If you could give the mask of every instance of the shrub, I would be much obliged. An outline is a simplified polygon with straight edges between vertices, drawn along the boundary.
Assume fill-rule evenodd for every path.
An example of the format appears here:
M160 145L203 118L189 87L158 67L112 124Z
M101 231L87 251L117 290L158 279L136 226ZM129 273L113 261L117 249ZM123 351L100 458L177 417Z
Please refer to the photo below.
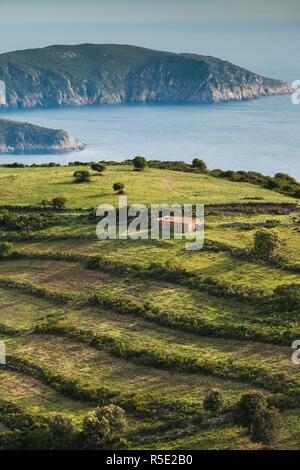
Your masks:
M10 255L13 249L13 244L8 242L1 242L0 245L0 258Z
M216 412L221 411L225 404L224 396L220 390L215 389L210 392L205 398L203 402L203 406L206 411L211 411Z
M75 435L75 431L73 426L72 421L66 414L62 413L57 413L49 418L49 429L51 437L51 447L56 449L58 448L62 449L65 448L65 449L69 448L73 440Z
M276 173L275 176L275 178L280 179L286 181L290 183L294 183L297 184L297 182L294 178L287 174L283 173Z
M50 213L42 214L36 214L30 213L21 215L10 213L5 210L0 214L0 226L4 226L6 229L24 232L31 230L36 230L45 228L49 226L54 225L59 223L59 219Z
M254 254L261 258L269 259L273 254L275 250L279 245L279 237L277 232L273 230L264 229L260 229L255 233L254 238L254 247L253 245Z
M292 284L277 286L274 291L273 297L277 305L284 309L295 308L300 304L300 284L292 283Z
M145 158L141 156L136 156L133 160L133 164L135 168L135 169L140 170L144 170L145 167L147 163Z
M238 403L235 415L235 422L240 425L248 428L249 432L251 432L254 418L255 415L267 409L267 402L262 392L258 391L252 391L243 395Z
M73 175L75 182L78 183L89 182L90 180L90 172L85 170L81 170L81 171L78 170L74 172Z
M113 184L113 190L119 192L117 193L122 193L124 188L124 183L117 182Z
M92 163L91 166L92 170L97 171L95 172L102 173L106 168L106 167L105 163L98 162L100 163Z
M279 437L281 428L281 419L279 411L275 407L263 410L255 413L252 426L251 435L251 441L256 442L269 446L277 441Z
M198 158L194 158L192 162L192 166L195 168L196 168L201 171L206 171L207 167L206 163L202 160Z
M123 409L116 405L111 404L103 407L99 407L89 413L83 420L83 434L88 444L99 445L111 440L114 435L125 430L126 424L125 413Z
M51 204L55 209L60 209L65 207L66 199L67 198L61 197L57 197L52 199Z

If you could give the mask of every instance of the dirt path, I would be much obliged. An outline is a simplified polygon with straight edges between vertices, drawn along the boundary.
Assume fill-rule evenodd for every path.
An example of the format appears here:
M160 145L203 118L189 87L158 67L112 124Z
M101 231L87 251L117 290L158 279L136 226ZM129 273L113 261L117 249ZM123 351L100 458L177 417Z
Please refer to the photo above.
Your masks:
M171 178L164 178L163 181L163 189L164 189L169 192L171 192L179 196L185 196L184 194L180 193L174 189L173 185L173 181L175 181Z

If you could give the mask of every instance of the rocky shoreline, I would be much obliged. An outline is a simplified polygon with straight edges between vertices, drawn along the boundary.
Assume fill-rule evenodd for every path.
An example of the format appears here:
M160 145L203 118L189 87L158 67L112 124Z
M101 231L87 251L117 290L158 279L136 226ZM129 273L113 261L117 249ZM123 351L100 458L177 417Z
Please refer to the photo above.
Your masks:
M147 49L133 46L83 44L72 46L53 46L45 48L13 52L0 55L0 80L6 84L6 104L1 107L14 108L50 107L55 106L78 106L98 104L147 103L213 103L254 99L270 95L278 95L292 93L292 89L287 82L264 77L228 62L212 57L193 54L178 54Z

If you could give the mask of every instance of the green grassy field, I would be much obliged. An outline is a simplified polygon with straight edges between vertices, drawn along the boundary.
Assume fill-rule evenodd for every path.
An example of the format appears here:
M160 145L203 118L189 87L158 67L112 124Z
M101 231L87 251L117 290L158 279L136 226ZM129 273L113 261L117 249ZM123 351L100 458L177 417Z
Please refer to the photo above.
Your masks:
M118 203L118 196L113 193L112 186L115 181L124 182L128 203L193 203L216 204L258 202L294 203L298 200L246 183L234 183L204 175L153 169L137 172L126 166L108 166L102 177L94 175L90 183L76 184L71 180L75 167L0 169L1 198L0 205L9 205L18 213L16 206L37 205L44 199L62 196L67 197L66 210L60 213L60 224L31 232L29 236L0 227L0 240L11 240L15 250L28 252L32 257L18 259L0 258L0 339L5 342L8 356L26 359L43 370L58 374L67 381L76 379L85 387L106 387L126 400L134 392L140 401L149 400L154 403L164 400L164 412L154 406L144 416L138 408L126 408L128 427L123 437L129 441L128 447L134 449L261 449L264 445L252 443L246 430L233 424L232 410L242 395L250 390L260 390L267 398L277 392L290 399L289 385L293 384L298 396L289 410L283 406L281 435L272 448L281 449L300 449L299 399L300 385L300 367L291 362L291 344L288 340L279 344L267 340L259 341L244 337L231 337L221 328L262 329L271 336L281 334L287 329L295 332L295 339L299 339L300 323L298 311L266 312L247 300L216 295L202 289L169 281L135 276L130 269L131 263L148 268L153 263L183 268L189 272L218 280L240 288L250 287L270 295L278 286L299 283L300 274L250 259L239 259L228 252L186 251L184 240L98 240L95 233L96 219L92 220L84 213L70 213L68 209L97 207L101 203ZM34 375L29 369L15 370L8 365L0 365L0 400L7 400L38 416L48 417L57 412L67 412L78 431L82 428L83 418L97 405L61 392L54 384ZM238 222L255 224L272 220L280 221L277 230L283 243L277 252L295 265L300 262L298 212L273 214L267 210L247 212L242 207L237 211L225 210L207 213L205 220L205 238L233 247L245 248L251 245L257 226L245 231L235 226L221 227ZM88 299L94 294L107 295L117 299L130 300L141 306L145 303L168 318L179 316L183 322L210 322L220 329L217 337L210 331L204 335L191 328L187 331L170 324L163 325L155 315L142 317L132 311L123 313L110 306L92 305ZM124 344L135 351L146 350L150 360L122 353L84 341L84 337L61 335L57 332L41 334L36 327L50 320L74 327L76 331ZM98 254L109 263L121 262L129 268L126 274L87 269L84 262L72 259L72 255L86 257ZM226 403L226 414L218 416L203 411L203 400L213 388L221 389ZM219 369L191 371L188 367L150 361L158 356L218 365ZM66 300L36 293L35 287L46 288L48 293L66 294ZM201 411L205 421L199 426L192 416ZM0 413L0 435L8 430L7 423L2 422ZM230 373L224 375L220 364L230 364ZM243 376L239 371L247 366L252 373ZM69 259L54 259L57 254L69 255ZM175 403L180 411L174 411ZM50 252L53 259L47 259Z
M101 177L95 171L90 183L78 185L73 183L73 174L75 170L81 170L87 167L79 167L29 168L18 169L6 168L0 168L1 198L1 204L19 205L36 204L49 197L62 196L68 199L67 206L74 208L85 208L96 207L102 203L118 204L118 196L114 194L112 187L114 182L123 182L129 204L138 203L146 204L159 203L178 204L189 203L200 203L207 204L244 202L251 198L261 198L265 202L295 202L290 198L269 190L246 183L233 183L208 176L148 168L142 173L133 171L131 166L109 166Z

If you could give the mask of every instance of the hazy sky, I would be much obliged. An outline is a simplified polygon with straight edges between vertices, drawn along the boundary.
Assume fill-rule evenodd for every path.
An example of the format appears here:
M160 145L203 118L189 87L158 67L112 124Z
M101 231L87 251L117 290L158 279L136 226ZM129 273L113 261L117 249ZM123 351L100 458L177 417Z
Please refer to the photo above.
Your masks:
M47 0L0 0L0 22L22 23L27 22L44 22L101 21L113 21L117 22L136 21L142 22L157 21L192 21L209 19L213 20L268 19L291 19L300 18L300 0L148 0Z

